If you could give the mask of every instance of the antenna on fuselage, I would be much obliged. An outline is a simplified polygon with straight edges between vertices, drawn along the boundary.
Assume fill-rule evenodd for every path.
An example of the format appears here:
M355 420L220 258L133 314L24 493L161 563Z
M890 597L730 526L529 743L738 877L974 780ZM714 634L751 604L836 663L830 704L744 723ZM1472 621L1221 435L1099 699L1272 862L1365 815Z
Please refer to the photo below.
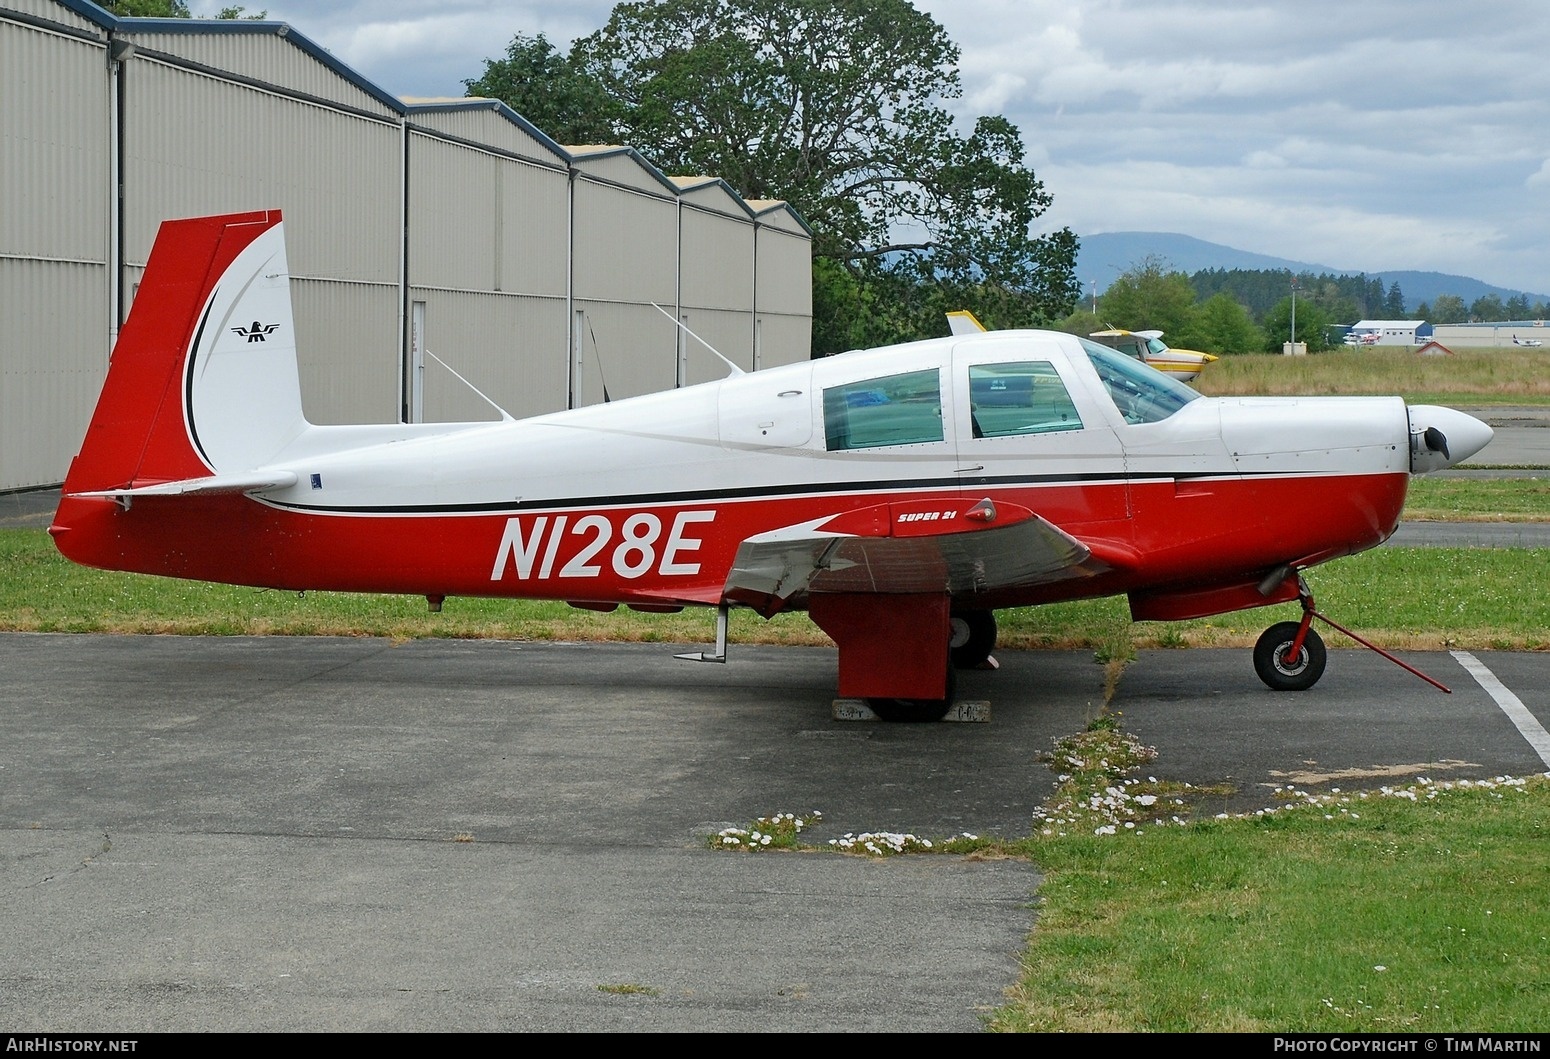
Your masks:
M653 307L666 316L687 334L695 339L728 367L732 375L740 375L746 372L721 353L693 331L673 314L658 304L653 302Z
M430 357L449 371L475 394L496 410L500 415L503 421L510 422L516 420L500 406L439 357L427 349L424 354Z

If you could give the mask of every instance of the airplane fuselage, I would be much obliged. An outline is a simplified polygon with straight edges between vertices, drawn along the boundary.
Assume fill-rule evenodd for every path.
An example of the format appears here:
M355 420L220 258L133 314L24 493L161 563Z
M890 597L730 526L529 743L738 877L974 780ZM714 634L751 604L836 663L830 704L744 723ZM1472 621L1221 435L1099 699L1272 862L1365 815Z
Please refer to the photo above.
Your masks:
M1051 331L979 332L847 354L531 419L451 424L311 425L302 412L282 225L273 211L164 224L50 532L64 555L92 566L271 588L558 599L592 607L750 606L764 614L805 607L839 645L841 693L935 701L944 696L949 629L974 626L992 643L996 608L1126 593L1135 618L1184 619L1298 598L1301 569L1380 544L1397 526L1410 476L1465 459L1489 440L1490 428L1452 409L1407 405L1399 398L1207 398L1148 366L1083 338Z
M649 604L716 603L740 542L761 532L884 503L991 498L1024 506L1095 548L1113 569L1077 583L999 591L973 603L996 606L1239 579L1279 564L1308 565L1379 544L1396 526L1411 470L1405 405L1397 398L1198 398L1159 421L1129 423L1074 338L1051 333L1001 332L843 355L620 402L520 421L391 427L310 426L267 466L295 473L296 485L255 494L182 498L177 522L165 520L160 497L138 500L125 510L107 501L84 501L106 525L112 554L73 554L72 534L60 534L60 547L84 562L273 588L524 597ZM824 390L865 393L868 380L935 373L941 402L925 415L941 437L831 450L825 426ZM975 437L969 370L984 365L1031 364L1068 419L1055 429Z

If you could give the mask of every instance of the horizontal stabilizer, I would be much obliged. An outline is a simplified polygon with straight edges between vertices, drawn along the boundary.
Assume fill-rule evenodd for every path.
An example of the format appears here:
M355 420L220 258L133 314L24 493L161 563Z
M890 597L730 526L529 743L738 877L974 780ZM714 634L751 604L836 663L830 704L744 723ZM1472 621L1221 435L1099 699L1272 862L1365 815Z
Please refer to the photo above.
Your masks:
M151 496L176 496L247 493L292 486L297 482L297 474L288 471L217 475L142 485L131 485L116 489L86 491L67 494L72 497L88 498L93 497L125 501L133 498Z

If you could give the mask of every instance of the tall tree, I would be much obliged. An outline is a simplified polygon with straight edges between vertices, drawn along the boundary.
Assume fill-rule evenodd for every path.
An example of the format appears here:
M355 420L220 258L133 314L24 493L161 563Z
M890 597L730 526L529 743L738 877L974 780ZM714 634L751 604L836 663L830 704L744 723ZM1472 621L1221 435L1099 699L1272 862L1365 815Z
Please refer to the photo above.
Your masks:
M1263 348L1268 352L1281 353L1283 343L1289 340L1305 343L1309 352L1320 352L1330 348L1330 316L1315 300L1298 297L1295 308L1295 335L1292 334L1292 296L1287 296L1267 313L1264 325L1266 340Z
M1260 351L1265 341L1264 333L1253 321L1242 304L1225 292L1219 292L1198 306L1195 324L1195 344L1188 348L1217 355Z
M1149 255L1117 278L1099 300L1098 315L1105 327L1163 330L1167 343L1193 349L1190 343L1195 340L1196 309L1194 288L1183 273L1171 270L1163 260Z
M957 49L939 24L904 0L641 0L617 5L604 28L575 42L561 66L545 42L520 39L469 88L502 98L520 112L558 123L600 118L611 141L632 144L668 173L717 174L747 199L784 199L798 210L814 230L815 314L838 305L868 315L865 330L887 340L946 332L938 304L987 312L993 326L1033 323L1064 316L1081 294L1074 272L1076 238L1067 228L1042 237L1031 230L1052 200L1025 160L1020 134L1003 116L981 116L964 135L945 104L961 96ZM845 348L840 335L856 333L855 319L815 322L815 353ZM509 60L529 82L509 99L492 73ZM538 73L559 70L558 88L583 102L537 101L547 83ZM575 78L589 80L602 99L577 91ZM903 291L911 295L904 304L885 305ZM819 261L845 270L843 281Z
M1504 320L1508 318L1505 307L1499 295L1492 293L1477 298L1471 303L1469 313L1471 319L1488 322Z
M593 77L579 69L570 56L557 50L542 33L531 37L519 34L511 41L503 58L485 60L485 71L479 78L463 81L469 95L501 100L560 144L577 145L609 142L617 130L612 100Z
M1393 281L1389 287L1384 306L1386 312L1394 319L1402 319L1406 318L1405 300L1400 285L1397 281Z
M1440 294L1432 301L1430 318L1433 323L1458 323L1465 322L1467 315L1467 309L1461 297L1450 294Z

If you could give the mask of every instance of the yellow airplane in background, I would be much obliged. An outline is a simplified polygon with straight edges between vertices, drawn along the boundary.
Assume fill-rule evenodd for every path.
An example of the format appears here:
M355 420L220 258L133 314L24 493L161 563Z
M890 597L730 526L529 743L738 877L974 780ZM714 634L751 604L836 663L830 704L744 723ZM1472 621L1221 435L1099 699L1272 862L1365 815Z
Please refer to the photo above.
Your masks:
M1155 330L1131 331L1120 329L1110 329L1092 333L1088 337L1184 382L1194 380L1206 364L1216 360L1216 356L1196 351L1170 348L1160 340L1163 332ZM955 335L968 335L989 330L969 311L961 310L947 313L951 333Z
M1214 355L1196 351L1171 348L1161 341L1162 332L1157 330L1130 331L1121 329L1110 329L1089 334L1090 338L1143 361L1149 365L1182 381L1190 381L1196 378L1205 365L1217 359Z

